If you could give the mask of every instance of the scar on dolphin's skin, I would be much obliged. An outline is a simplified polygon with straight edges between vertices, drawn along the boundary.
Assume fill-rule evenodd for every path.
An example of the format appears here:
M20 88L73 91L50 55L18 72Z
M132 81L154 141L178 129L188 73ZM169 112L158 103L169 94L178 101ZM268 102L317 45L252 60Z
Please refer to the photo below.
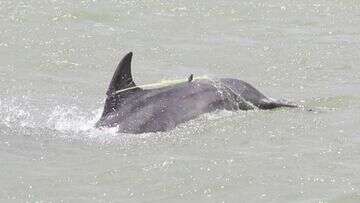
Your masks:
M259 109L271 109L281 107L296 107L298 106L281 100L275 100L267 97L247 82L231 78L220 78L216 79L202 78L194 78L193 73L185 80L165 83L167 86L159 85L143 85L139 86L134 82L131 71L131 62L133 54L132 51L123 57L116 69L106 93L107 97L105 101L104 109L100 119L95 125L97 128L110 127L118 127L119 132L130 133L142 133L164 131L168 131L173 129L178 125L187 121L195 118L202 114L212 112L216 110L230 110L228 111Z

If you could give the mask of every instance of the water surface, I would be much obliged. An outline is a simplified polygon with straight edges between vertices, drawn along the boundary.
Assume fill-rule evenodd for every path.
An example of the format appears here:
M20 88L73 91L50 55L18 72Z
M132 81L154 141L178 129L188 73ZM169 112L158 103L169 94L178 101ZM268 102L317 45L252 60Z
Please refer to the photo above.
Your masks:
M256 202L360 202L360 71L360 4L356 1L256 1L205 0L195 1L180 0L168 1L60 1L52 0L8 1L0 1L0 202L7 202ZM118 62L128 51L133 51L133 75L137 84L148 84L162 80L185 79L192 73L196 76L238 78L249 82L267 95L276 98L283 98L313 109L310 113L302 109L281 109L270 111L215 112L181 125L171 132L134 135L116 133L116 129L100 131L93 128L102 110L106 89Z

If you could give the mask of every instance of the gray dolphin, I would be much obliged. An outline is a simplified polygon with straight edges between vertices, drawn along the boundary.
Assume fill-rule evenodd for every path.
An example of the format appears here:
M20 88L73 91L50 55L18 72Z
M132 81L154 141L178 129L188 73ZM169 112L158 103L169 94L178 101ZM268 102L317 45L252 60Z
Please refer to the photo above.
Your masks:
M279 107L298 107L290 103L274 100L265 96L251 85L238 79L224 78L214 80L206 79L195 79L192 75L185 81L163 87L149 89L145 89L136 85L133 80L131 72L132 51L122 59L117 67L106 93L107 95L103 112L101 117L95 125L96 128L107 127L119 127L119 132L130 133L141 133L163 131L169 131L179 124L195 118L202 114L223 109L233 111L237 110L264 109L271 109Z

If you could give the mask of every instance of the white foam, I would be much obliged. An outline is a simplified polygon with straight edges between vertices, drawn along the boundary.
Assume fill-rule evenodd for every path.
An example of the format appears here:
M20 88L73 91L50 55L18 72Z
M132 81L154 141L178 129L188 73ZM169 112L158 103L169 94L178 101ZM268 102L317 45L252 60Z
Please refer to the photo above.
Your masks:
M50 113L47 123L48 127L53 128L60 131L71 131L77 133L77 132L86 131L93 129L93 127L96 121L96 119L100 117L101 110L100 109L93 111L92 111L90 115L87 115L80 111L78 107L72 106L73 107L60 106L56 106L54 110Z

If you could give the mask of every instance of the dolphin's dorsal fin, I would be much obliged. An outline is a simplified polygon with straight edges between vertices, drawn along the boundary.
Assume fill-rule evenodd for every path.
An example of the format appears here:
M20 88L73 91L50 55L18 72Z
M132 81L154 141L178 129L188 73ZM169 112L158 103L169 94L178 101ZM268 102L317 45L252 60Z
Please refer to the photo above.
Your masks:
M191 74L188 79L188 82L191 82L193 79L193 74Z
M136 86L132 78L131 69L132 52L130 52L124 56L118 65L111 81L106 94L109 96L114 94L118 91L124 89L134 87Z

